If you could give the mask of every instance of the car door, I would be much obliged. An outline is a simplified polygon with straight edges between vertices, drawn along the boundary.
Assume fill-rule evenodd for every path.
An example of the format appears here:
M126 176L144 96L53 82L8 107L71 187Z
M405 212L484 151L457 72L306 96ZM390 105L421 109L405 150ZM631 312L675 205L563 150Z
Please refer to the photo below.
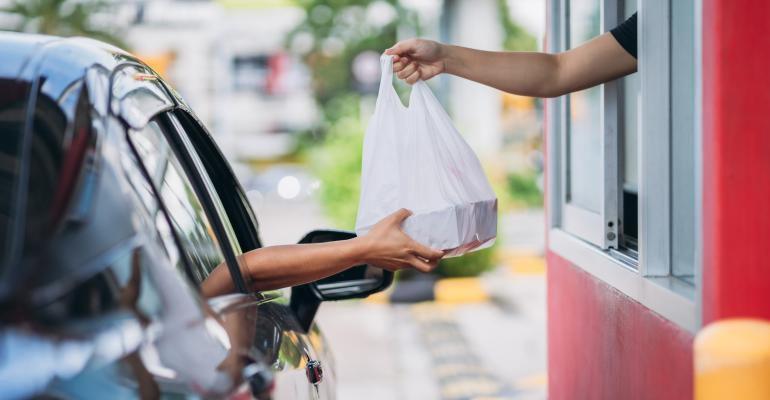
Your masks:
M288 398L304 398L323 399L334 398L334 376L330 357L326 349L324 339L317 327L307 332L302 330L288 306L285 291L270 291L261 294L266 301L252 303L260 317L257 323L266 325L257 327L259 332L273 331L279 336L273 340L282 346L278 349L264 347L260 349L267 357L266 362L274 367L276 374L276 398ZM180 154L189 158L188 164L200 178L207 193L214 200L216 215L226 226L225 230L233 236L239 246L232 246L233 251L250 250L261 246L256 231L256 220L241 187L215 143L194 116L186 110L178 109L170 117L177 134ZM319 382L311 383L307 369L319 366L326 365L325 375ZM284 357L293 353L296 357ZM279 357L270 357L271 353Z

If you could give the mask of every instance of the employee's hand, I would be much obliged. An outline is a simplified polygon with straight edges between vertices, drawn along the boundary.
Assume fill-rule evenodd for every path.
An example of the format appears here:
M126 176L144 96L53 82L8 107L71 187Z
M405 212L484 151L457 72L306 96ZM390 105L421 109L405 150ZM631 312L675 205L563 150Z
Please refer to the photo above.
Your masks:
M368 234L359 238L363 244L365 262L381 268L393 271L406 268L414 268L424 272L429 272L435 269L443 255L442 251L432 249L417 242L404 233L401 227L403 221L412 214L409 210L401 209L384 218L373 227Z
M410 84L414 84L418 79L427 80L438 74L446 71L446 57L443 44L434 41L421 39L409 39L397 43L391 48L385 51L386 54L393 55L393 70L399 78Z

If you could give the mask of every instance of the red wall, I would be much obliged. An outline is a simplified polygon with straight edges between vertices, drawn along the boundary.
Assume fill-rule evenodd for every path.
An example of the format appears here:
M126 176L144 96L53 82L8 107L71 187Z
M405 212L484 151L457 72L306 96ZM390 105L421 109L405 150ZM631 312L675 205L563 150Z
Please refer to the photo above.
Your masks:
M770 35L767 30L770 13L770 1L703 0L703 209L703 320L704 324L724 317L749 316L770 319Z
M548 253L548 342L549 398L553 400L567 399L616 400L651 399L659 400L692 398L692 335L660 316L555 254Z
M746 316L770 319L770 37L767 33L767 22L770 18L770 2L763 0L703 0L703 142L703 273L702 304L704 324L726 317ZM692 335L553 253L548 253L548 287L549 397L555 399L692 399Z

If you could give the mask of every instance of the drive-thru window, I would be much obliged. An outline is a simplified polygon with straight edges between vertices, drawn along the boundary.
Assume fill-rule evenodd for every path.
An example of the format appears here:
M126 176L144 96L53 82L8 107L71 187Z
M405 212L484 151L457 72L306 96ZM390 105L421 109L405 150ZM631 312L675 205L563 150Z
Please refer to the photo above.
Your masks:
M699 26L695 0L648 2L629 0L550 0L548 50L555 52L572 48L615 27L634 13L638 11L638 72L619 80L548 101L548 171L549 249L563 258L687 331L694 332L698 327L698 239L701 196L697 180L701 154L698 134L698 81Z

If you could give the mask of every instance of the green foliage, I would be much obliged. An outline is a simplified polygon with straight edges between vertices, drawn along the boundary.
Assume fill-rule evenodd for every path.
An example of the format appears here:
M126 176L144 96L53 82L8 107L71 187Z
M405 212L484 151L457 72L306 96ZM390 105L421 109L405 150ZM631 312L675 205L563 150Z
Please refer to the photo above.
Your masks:
M533 172L521 172L519 173L512 173L507 176L507 188L512 202L521 207L543 207L543 195L537 184L537 175Z
M20 17L20 22L14 29L19 31L61 36L83 36L107 42L125 48L125 43L116 36L115 32L100 28L94 25L92 19L94 14L105 11L110 5L106 0L12 0L9 5L0 8L0 12L12 14Z
M484 272L488 271L494 268L495 264L495 254L499 240L491 247L466 254L460 257L449 258L441 260L439 266L436 271L439 275L447 277L468 277L477 276Z
M322 182L319 191L321 202L328 215L337 226L342 229L354 229L360 188L360 179L364 131L359 115L359 97L355 95L346 95L330 100L327 106L328 126L325 139L311 150L310 158L312 170Z
M359 54L365 51L383 52L397 41L397 31L406 26L417 32L417 17L415 13L401 6L399 0L301 0L297 2L306 10L306 19L287 37L287 47L292 48L295 40L303 37L312 39L312 45L307 49L301 50L303 59L311 69L313 85L317 100L325 108L327 102L338 96L355 91L351 67L353 59ZM394 14L390 21L385 17L378 23L372 19L372 14ZM380 7L375 10L370 7Z
M506 0L498 0L498 6L501 22L500 20L504 32L503 49L510 51L537 51L537 39L527 32L518 24L511 20L508 5Z

